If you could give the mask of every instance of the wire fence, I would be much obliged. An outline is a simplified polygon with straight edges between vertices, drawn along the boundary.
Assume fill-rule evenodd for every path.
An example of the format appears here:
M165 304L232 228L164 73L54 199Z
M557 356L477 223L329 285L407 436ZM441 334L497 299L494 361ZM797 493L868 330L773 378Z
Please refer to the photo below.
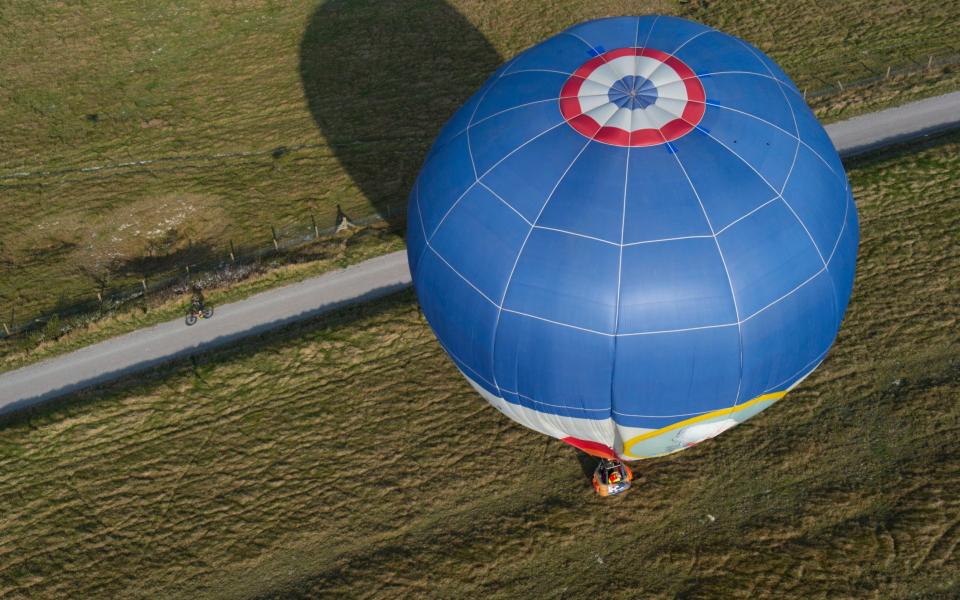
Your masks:
M382 207L380 214L372 214L350 221L339 209L334 225L320 228L315 219L282 227L270 227L270 240L264 244L244 244L237 246L232 242L217 252L215 258L184 262L162 276L140 279L139 283L113 287L105 285L89 293L74 297L60 297L54 309L37 314L19 315L14 304L6 314L0 314L0 341L38 332L55 337L129 305L149 299L160 300L187 292L193 283L217 285L242 279L262 268L265 263L282 264L304 258L298 251L319 241L335 239L339 229L402 221L405 217L406 204ZM849 56L818 62L818 76L797 78L797 84L807 99L823 98L905 75L939 71L960 64L960 50L948 44L943 44L939 49L918 53L915 47L893 45L852 60ZM897 65L876 62L870 56L899 56L904 60ZM32 174L14 174L9 177L19 177Z
M162 277L143 278L137 283L118 286L104 286L89 293L71 297L60 296L54 309L29 316L18 315L15 304L8 313L0 316L0 341L38 332L55 337L130 305L147 300L159 301L187 293L194 284L207 287L240 280L265 268L266 263L274 266L311 258L298 252L313 244L335 240L341 232L361 229L373 225L402 221L406 214L406 205L388 205L382 209L382 213L351 219L338 208L333 226L321 227L312 216L305 222L269 227L269 241L264 244L236 244L231 241L216 253L215 258L182 263Z
M909 46L887 48L886 54L900 57L902 61L898 64L873 59L874 53L853 59L845 58L818 62L818 74L799 78L796 83L808 100L842 93L848 90L867 86L901 76L932 72L960 64L960 49L947 45L938 49L920 53L912 53L906 50Z

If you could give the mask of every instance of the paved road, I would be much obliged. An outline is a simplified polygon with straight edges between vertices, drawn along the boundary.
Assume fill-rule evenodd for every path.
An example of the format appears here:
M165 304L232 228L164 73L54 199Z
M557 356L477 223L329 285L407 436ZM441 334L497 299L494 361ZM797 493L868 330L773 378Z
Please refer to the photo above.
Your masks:
M372 259L354 266L259 294L242 301L218 307L213 319L187 328L180 319L121 336L11 372L0 374L0 414L16 410L87 387L141 371L179 357L229 344L242 338L310 318L346 305L383 296L411 285L404 250ZM827 130L842 156L847 157L960 126L960 91L859 117L828 126Z
M960 127L960 92L955 92L864 115L829 125L825 128L842 157L846 158L884 147Z
M0 414L12 411L86 387L140 371L177 358L232 343L242 338L310 318L346 305L373 299L404 289L411 284L405 250L364 261L360 264L258 294L241 301L216 307L214 317L187 328L182 318L130 333L13 371L0 374Z

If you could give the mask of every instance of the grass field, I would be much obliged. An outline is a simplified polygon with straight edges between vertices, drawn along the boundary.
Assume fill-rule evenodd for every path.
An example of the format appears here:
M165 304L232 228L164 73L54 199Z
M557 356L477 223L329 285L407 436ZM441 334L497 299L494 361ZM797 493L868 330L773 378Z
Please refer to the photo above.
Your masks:
M79 395L5 423L0 443L0 596L13 598L234 597L714 597L893 598L955 597L960 591L960 341L956 334L960 312L960 255L956 235L960 224L960 135L860 162L849 171L860 211L862 234L856 290L836 346L820 369L794 393L747 424L681 454L639 464L639 486L622 499L595 498L575 450L513 424L479 399L443 354L408 293L350 309L308 324Z
M296 251L284 256L285 262L253 264L244 269L231 271L229 278L197 278L203 285L206 302L214 307L246 298L271 288L298 282L335 269L343 268L383 254L404 249L403 241L386 223L353 230L298 247ZM0 373L11 370L127 333L183 317L190 304L189 294L178 294L175 289L162 294L142 296L113 310L69 319L52 319L42 328L28 334L0 338Z
M317 221L329 225L338 202L354 217L402 204L425 151L443 122L503 59L578 21L613 14L674 13L704 21L756 43L781 62L803 88L817 89L837 78L856 79L957 44L953 26L960 18L960 4L927 0L907 5L891 0L857 0L840 4L809 2L693 2L540 0L501 2L422 0L333 0L323 3L240 0L226 4L187 0L150 2L86 0L67 3L6 3L0 6L0 207L5 218L0 237L0 321L16 306L21 318L68 303L77 295L91 298L98 286L133 283L225 255L229 242L250 245L269 244L270 227ZM823 117L833 118L959 87L960 73L938 70L900 77L876 86L815 100Z

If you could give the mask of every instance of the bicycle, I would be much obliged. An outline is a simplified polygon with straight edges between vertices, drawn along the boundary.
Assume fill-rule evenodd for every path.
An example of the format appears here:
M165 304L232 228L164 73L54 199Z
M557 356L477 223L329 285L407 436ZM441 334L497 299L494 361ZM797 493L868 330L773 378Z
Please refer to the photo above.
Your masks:
M195 306L192 306L187 313L185 320L186 326L192 326L200 319L208 319L212 317L213 313L213 307L209 306L205 306L201 309Z

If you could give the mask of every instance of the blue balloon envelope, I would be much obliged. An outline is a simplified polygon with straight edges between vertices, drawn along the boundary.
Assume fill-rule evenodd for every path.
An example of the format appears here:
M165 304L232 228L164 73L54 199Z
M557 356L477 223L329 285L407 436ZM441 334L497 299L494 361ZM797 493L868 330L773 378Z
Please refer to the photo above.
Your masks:
M859 233L857 213L842 164L829 138L794 84L774 62L748 43L700 24L678 18L649 16L604 19L580 24L533 47L504 64L447 123L435 143L411 192L408 217L408 259L423 312L446 352L484 399L516 421L597 455L636 459L674 452L716 435L773 404L819 365L835 339L852 290Z

